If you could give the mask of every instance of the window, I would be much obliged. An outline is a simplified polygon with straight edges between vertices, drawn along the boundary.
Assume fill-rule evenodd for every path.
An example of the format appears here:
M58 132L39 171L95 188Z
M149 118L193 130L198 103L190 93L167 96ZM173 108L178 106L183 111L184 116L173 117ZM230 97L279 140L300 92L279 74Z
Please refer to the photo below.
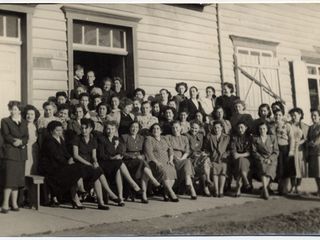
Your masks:
M230 37L233 41L235 54L234 59L235 59L236 83L237 94L247 105L246 111L251 114L253 118L258 118L258 108L263 103L271 104L275 101L279 100L285 103L281 96L281 90L279 74L279 64L276 55L276 49L277 43L231 35Z
M21 44L20 40L21 38L21 30L20 32L21 26L21 19L19 16L9 13L2 12L4 13L0 13L0 41L12 42L13 43Z
M311 108L318 108L319 104L319 95L320 73L320 65L311 64L307 64L307 75L308 79L309 93Z

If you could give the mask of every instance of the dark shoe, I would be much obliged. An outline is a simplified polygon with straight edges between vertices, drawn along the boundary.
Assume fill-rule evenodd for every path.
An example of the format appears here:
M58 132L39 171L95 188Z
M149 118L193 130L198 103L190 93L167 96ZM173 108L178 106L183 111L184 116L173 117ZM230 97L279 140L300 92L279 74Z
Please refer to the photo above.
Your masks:
M15 208L11 207L11 211L18 212L20 211L19 207L17 208Z
M114 199L110 197L109 198L110 200L116 203L120 203L121 201L121 199L119 198Z
M218 196L219 198L223 198L224 196L224 194L219 194Z
M214 193L213 196L213 197L218 198L220 195L218 193Z
M1 213L6 214L10 211L9 210L4 208L2 208L1 211Z
M118 206L124 207L125 205L125 203L124 202L120 202L119 201Z
M155 186L154 189L156 192L161 193L163 191L164 187L161 185L157 185L159 186Z
M205 184L207 187L212 187L213 186L213 182L207 180L206 179Z
M191 196L191 200L197 200L197 196Z
M211 192L207 193L204 191L203 194L204 197L211 197L213 196L209 193Z
M179 202L179 199L177 198L170 198L171 202Z
M84 201L88 196L90 194L85 191L84 192L78 190L77 193L80 198L81 196L82 201Z
M165 202L168 202L170 199L168 197L164 195L163 198Z
M146 199L141 199L141 203L148 204L150 202Z
M72 208L75 209L83 210L86 208L83 206L79 206L72 200L71 199Z
M98 205L98 209L103 210L108 210L111 209L107 206L102 205Z
M235 194L235 198L239 198L240 196L240 194Z

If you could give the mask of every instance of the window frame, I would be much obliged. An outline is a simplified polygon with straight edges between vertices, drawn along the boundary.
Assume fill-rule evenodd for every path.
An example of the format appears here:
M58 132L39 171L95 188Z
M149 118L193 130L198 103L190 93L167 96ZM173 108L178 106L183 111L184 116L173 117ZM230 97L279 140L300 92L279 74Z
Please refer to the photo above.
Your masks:
M73 44L73 24L74 20L94 22L102 24L113 25L123 27L127 27L132 29L133 65L133 74L132 76L134 85L137 86L139 81L138 80L138 62L137 39L137 27L138 23L142 18L141 16L134 14L121 12L119 11L101 8L83 4L84 5L64 4L61 8L65 13L67 21L67 36L68 58L68 73L69 79L68 83L69 91L73 89L74 66L73 59L73 51L75 50Z
M306 69L307 75L308 87L309 85L309 79L316 79L317 81L317 87L318 93L317 91L318 101L319 105L320 103L320 64L310 63L306 63ZM316 69L316 73L318 74L309 74L308 71L308 67L315 67ZM309 96L310 105L311 107L311 102L310 95L311 97L310 87L309 89Z

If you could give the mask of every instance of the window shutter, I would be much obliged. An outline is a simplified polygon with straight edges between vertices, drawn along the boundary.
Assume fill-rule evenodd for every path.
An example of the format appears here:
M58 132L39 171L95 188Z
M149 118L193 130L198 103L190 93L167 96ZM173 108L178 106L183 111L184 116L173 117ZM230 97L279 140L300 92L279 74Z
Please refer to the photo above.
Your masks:
M296 104L296 106L302 109L304 113L304 122L309 125L311 124L311 118L310 109L311 107L309 95L309 88L308 84L307 69L305 61L295 60L293 62L294 88Z

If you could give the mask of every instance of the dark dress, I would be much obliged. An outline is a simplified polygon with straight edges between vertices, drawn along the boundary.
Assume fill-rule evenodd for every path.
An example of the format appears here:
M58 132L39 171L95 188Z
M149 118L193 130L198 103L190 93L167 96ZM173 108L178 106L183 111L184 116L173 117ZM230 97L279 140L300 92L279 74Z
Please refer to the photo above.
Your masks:
M111 100L112 95L113 97L114 91L110 89L111 90L107 91L103 90L102 101L108 103L112 102L111 101Z
M81 157L88 162L92 163L92 151L97 148L98 145L96 140L93 137L93 135L90 135L90 139L87 144L82 134L81 135L75 136L71 141L71 145L73 146L77 146L78 148L78 153L80 157ZM74 159L76 163L82 166L85 170L85 175L83 178L85 186L85 188L87 191L92 188L93 183L103 174L103 170L99 167L95 169L92 166L86 165L82 163L76 159Z
M130 173L135 179L139 179L141 176L145 168L151 168L145 159L143 160L135 158L138 155L142 154L143 151L145 138L141 135L137 135L135 139L130 135L128 134L123 134L120 140L120 144L118 148L118 152L123 155L123 161L126 165ZM146 157L143 154L144 158Z
M43 142L42 153L43 160L40 163L40 171L45 177L53 196L58 196L59 194L63 194L69 191L72 186L76 185L79 179L85 177L85 171L81 164L73 164L69 165L68 161L71 157L67 150L64 140L60 137L60 143L50 134L45 137Z
M216 106L222 106L224 110L226 115L225 119L230 120L231 116L233 115L234 103L235 101L241 99L237 96L232 95L229 97L225 95L221 95L223 96L219 96L216 100Z
M253 141L251 136L247 134L243 134L245 135L239 135L232 137L231 142L231 152L232 154L237 153L242 154L247 152L251 153L252 143ZM235 180L239 175L241 175L241 172L245 172L248 173L250 169L251 161L250 156L248 157L241 157L237 159L233 159L233 172Z
M180 109L187 108L189 112L189 114L187 120L190 121L194 119L195 119L195 115L197 111L199 111L203 113L204 114L205 114L201 104L198 100L198 105L199 103L198 109L191 99L186 99L186 100L180 103Z
M166 120L161 121L160 123L162 126L162 135L171 135L172 133L172 124L174 121L169 122Z
M13 121L11 117L1 119L1 133L3 140L2 150L3 158L2 163L4 171L4 188L13 188L24 187L25 183L25 165L27 158L27 152L28 132L27 121L22 118L21 119L20 125ZM15 138L22 140L22 146L16 147L12 144L15 142Z
M246 123L248 127L248 129L247 131L251 132L251 128L253 121L252 115L243 113L244 114L235 114L230 118L230 122L232 127L233 133L237 133L237 124L241 121Z
M252 154L254 162L254 164L257 168L258 174L260 178L263 176L268 176L273 180L275 179L277 167L277 160L279 153L279 149L277 139L276 137L272 135L268 135L265 143L263 143L260 137L254 137L252 147ZM266 159L270 159L272 163L268 164L267 164L262 161Z
M115 136L113 138L111 142L110 142L108 138L104 136L102 136L97 139L98 143L98 147L97 156L100 167L102 168L104 173L106 177L110 182L114 183L117 171L118 171L123 163L123 161L121 160L114 160L110 158L113 157L118 154L117 149L115 146L118 141L119 144L119 138Z
M129 134L129 124L134 120L131 115L132 114L126 114L121 111L121 116L118 130L119 136L119 137L124 134Z
M117 97L121 100L127 97L127 92L121 89L119 92L114 91L114 92L111 98L112 100L112 97L116 96Z

